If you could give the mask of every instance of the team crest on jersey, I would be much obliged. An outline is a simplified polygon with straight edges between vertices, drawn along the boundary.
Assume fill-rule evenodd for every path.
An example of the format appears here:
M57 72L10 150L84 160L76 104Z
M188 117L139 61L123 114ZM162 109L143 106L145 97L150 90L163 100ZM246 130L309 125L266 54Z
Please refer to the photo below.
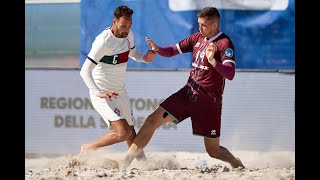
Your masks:
M114 111L119 117L121 114L119 109L115 108Z
M232 57L233 55L233 50L231 48L227 48L225 51L225 53L228 57Z

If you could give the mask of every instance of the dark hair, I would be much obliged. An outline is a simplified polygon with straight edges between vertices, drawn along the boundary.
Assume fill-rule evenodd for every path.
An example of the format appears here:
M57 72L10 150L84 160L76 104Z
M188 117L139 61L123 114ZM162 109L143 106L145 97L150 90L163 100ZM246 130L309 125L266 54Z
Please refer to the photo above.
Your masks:
M220 14L218 10L216 9L218 8L212 7L206 7L202 9L198 12L197 16L200 18L202 18L207 17L209 21L210 20L214 20L217 19L219 22L220 16Z
M114 10L114 17L118 19L121 17L125 17L127 18L132 16L133 12L134 11L127 6L120 6L118 7Z

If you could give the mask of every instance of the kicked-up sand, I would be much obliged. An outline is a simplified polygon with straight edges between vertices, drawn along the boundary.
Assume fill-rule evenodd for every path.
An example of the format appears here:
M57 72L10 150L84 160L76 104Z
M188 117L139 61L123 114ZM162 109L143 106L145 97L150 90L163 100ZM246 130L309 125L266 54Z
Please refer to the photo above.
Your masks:
M130 166L126 168L119 167L119 162L125 157L125 152L111 152L103 150L96 150L84 158L79 158L78 155L66 155L51 157L34 157L25 159L25 180L32 180L99 180L105 179L116 180L122 179L137 180L216 180L295 180L295 153L286 151L261 152L251 151L230 151L237 157L239 157L246 168L244 169L233 169L229 164L219 160L211 158L208 154L204 153L184 152L145 152L147 157L147 162L141 162L134 160Z

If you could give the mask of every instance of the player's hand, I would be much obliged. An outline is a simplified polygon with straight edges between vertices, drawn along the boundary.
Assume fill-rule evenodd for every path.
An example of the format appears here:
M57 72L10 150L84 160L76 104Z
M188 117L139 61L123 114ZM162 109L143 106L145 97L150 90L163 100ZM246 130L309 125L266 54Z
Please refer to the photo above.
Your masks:
M216 62L215 58L214 60L214 55L217 48L215 44L212 42L211 42L207 48L206 51L206 56L208 60L208 61L211 65L215 66Z
M113 97L117 98L118 94L118 92L112 91L102 91L99 95L100 98L108 98L110 101L112 97Z
M148 63L153 61L156 56L157 53L156 52L152 50L148 50L147 54L146 55L145 54L143 58L145 62L149 62Z
M159 48L150 38L146 37L145 39L147 43L151 50L156 51L154 52L158 52Z

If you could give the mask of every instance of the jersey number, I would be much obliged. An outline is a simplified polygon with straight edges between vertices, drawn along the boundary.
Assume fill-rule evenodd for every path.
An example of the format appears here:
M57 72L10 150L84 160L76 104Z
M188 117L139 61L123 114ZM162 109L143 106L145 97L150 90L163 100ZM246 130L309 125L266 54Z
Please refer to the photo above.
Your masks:
M195 61L198 61L199 56L201 58L199 59L202 63L205 55L205 53L203 50L202 52L198 51L196 55L196 57Z
M117 64L118 60L116 59L118 59L118 55L114 55L112 63L115 64Z

